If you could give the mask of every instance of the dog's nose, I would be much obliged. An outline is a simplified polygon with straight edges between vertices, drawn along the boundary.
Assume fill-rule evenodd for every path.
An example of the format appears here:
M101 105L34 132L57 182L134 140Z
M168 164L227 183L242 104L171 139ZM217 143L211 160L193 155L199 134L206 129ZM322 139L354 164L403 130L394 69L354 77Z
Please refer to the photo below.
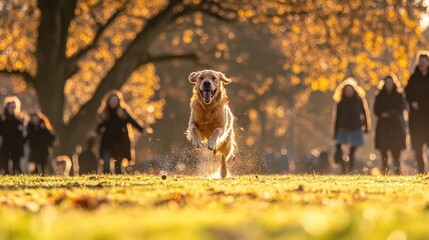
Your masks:
M206 88L210 88L210 82L208 81L206 81L203 83L203 87Z

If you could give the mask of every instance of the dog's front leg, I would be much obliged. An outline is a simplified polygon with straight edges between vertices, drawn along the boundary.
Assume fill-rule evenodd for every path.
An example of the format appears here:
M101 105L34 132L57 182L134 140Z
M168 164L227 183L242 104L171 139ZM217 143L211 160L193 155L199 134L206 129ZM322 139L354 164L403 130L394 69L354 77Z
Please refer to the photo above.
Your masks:
M208 141L208 148L211 150L213 150L217 148L217 143L220 135L221 136L223 134L224 130L224 128L222 127L218 128L216 128L211 135Z
M191 136L191 141L193 145L197 148L201 147L203 146L202 141L200 136L199 131L196 126L192 123L189 125L189 129Z

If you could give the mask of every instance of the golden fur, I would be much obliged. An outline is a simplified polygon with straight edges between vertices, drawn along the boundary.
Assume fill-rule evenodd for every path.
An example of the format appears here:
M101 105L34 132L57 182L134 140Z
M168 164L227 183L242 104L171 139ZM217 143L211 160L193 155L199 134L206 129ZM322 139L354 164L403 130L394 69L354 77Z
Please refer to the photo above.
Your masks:
M190 105L191 111L189 125L187 133L187 137L196 148L201 147L205 145L216 154L218 152L222 154L221 169L221 177L225 178L227 175L227 162L233 163L236 159L234 154L236 147L234 131L233 127L234 117L228 105L229 100L225 90L224 85L228 84L232 81L222 73L212 70L201 70L203 71L193 72L189 75L189 81L194 85L193 94Z

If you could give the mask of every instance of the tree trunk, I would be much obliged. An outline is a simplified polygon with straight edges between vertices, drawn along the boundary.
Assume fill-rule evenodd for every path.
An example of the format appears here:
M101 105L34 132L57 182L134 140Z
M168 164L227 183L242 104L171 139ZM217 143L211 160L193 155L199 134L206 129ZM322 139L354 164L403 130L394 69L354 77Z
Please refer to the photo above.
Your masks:
M38 35L37 49L36 56L38 65L37 68L37 73L34 80L34 86L42 112L49 118L55 130L61 144L56 150L57 154L70 154L70 151L65 151L63 142L66 137L63 116L64 105L65 101L64 88L67 77L66 70L67 66L66 51L66 46L70 22L73 18L77 0L38 0L38 7L41 13Z

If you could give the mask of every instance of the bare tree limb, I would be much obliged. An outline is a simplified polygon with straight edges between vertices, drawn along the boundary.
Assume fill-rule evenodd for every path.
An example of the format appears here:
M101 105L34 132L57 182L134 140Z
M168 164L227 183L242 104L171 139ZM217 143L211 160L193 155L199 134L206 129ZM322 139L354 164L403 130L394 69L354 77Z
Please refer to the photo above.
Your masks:
M14 70L10 71L5 69L1 69L3 70L0 70L0 74L16 75L22 77L26 83L31 84L35 83L34 82L34 79L32 75L29 73L25 71L18 70Z

